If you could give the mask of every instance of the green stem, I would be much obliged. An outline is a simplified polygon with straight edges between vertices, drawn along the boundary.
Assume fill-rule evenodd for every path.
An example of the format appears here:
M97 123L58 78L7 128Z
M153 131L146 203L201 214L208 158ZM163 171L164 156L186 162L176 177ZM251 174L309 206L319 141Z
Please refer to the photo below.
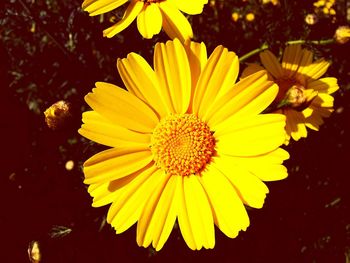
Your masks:
M308 43L316 45L326 45L331 44L335 42L334 38L330 38L332 39L318 40L314 40L310 41L306 40L297 40L287 41L286 44L303 44ZM244 62L245 60L258 53L269 48L269 47L265 42L262 46L247 53L239 58L240 62Z

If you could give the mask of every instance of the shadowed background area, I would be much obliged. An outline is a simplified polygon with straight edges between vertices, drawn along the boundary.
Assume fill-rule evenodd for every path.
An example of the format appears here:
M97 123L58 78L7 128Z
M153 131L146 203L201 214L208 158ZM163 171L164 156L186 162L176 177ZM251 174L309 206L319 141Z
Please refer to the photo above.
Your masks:
M176 225L169 239L161 251L157 252L150 248L139 248L136 243L136 226L119 235L105 222L107 207L91 208L91 199L83 182L82 163L89 157L104 148L81 137L77 132L81 124L81 113L89 109L83 98L91 89L96 81L105 81L123 86L116 68L117 57L125 57L130 52L137 52L152 64L153 48L156 42L168 40L164 32L150 40L143 40L137 31L136 23L112 39L102 38L102 30L121 18L123 8L95 17L90 17L80 9L82 1L54 0L5 0L0 3L0 55L1 113L0 132L2 136L1 150L0 195L2 206L0 214L0 227L2 231L1 262L28 262L27 248L31 241L39 241L43 262L177 262L210 261L244 263L265 262L350 262L350 240L349 189L350 182L348 164L350 153L350 60L345 58L350 44L306 45L318 55L333 62L326 75L338 78L340 89L335 95L335 111L318 132L310 132L308 138L285 147L292 156L286 163L290 176L283 181L267 183L270 190L263 209L248 209L251 225L235 239L231 239L216 230L216 247L212 250L191 251L186 245ZM347 0L336 1L334 15L318 14L318 22L312 25L305 22L306 14L315 13L314 1L280 1L279 5L263 4L259 1L243 0L222 1L216 0L205 6L203 14L189 17L195 33L195 40L205 42L209 53L218 45L222 44L241 56L267 42L275 54L286 41L300 39L315 40L332 38L336 27L350 23L347 19ZM52 130L45 123L44 112L49 106L63 99L71 104L70 117L60 128ZM255 15L251 22L245 18L249 12ZM245 62L254 62L259 59L256 54ZM232 20L232 13L238 13L239 17L237 21Z

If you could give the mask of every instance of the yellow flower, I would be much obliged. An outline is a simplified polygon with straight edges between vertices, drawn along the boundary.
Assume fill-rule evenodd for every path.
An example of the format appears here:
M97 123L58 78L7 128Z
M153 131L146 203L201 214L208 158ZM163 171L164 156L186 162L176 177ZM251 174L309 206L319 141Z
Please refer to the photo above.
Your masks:
M115 228L116 233L121 233L137 222L137 244L146 247L152 243L156 250L161 249L169 236L176 219L186 244L192 249L213 248L215 243L214 224L227 236L233 238L249 226L249 219L244 205L260 209L269 190L262 181L280 180L288 176L282 161L288 158L288 153L279 147L284 141L285 116L278 114L260 114L274 99L278 92L278 86L267 80L266 72L261 71L235 84L239 69L238 56L219 45L208 58L204 43L187 42L184 48L179 39L165 43L156 43L154 58L154 71L139 54L131 53L125 59L118 59L117 66L120 75L128 91L108 83L97 82L96 87L84 98L93 110L83 113L83 124L79 133L87 138L112 148L96 154L84 163L85 183L89 185L88 190L92 197L94 207L111 204L106 220Z
M255 18L255 17L254 13L248 13L248 15L247 13L245 17L248 22L250 22L254 20Z
M333 110L333 98L330 94L338 90L337 79L332 77L320 78L328 69L330 63L322 59L313 62L313 53L306 49L302 49L300 45L290 45L285 48L281 65L276 57L268 49L260 53L260 59L264 68L256 65L249 65L242 74L243 77L263 69L266 69L270 74L270 79L279 85L279 92L273 104L277 108L276 112L286 115L286 145L291 137L296 141L303 137L307 137L307 131L306 127L317 131L323 122L323 117L329 117Z
M341 26L339 27L338 27L335 33L334 37L337 43L342 44L343 44L347 43L350 39L350 27L348 26Z
M130 0L123 17L119 22L103 31L104 36L111 37L119 33L129 26L137 18L137 26L140 33L143 37L149 39L160 32L162 28L163 28L170 38L178 38L183 41L184 41L193 37L192 29L190 24L183 14L179 11L192 15L201 13L204 5L209 1L207 0L193 0L189 1L185 0ZM128 2L128 0L85 0L82 5L83 9L93 16L105 13L117 8Z

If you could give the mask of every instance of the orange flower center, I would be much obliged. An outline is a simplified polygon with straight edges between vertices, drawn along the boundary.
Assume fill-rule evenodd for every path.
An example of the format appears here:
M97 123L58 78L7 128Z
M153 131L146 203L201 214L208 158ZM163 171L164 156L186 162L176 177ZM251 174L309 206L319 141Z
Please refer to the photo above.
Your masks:
M215 139L207 124L202 121L197 117L191 114L173 114L163 119L162 119L153 132L151 143L151 149L157 166L172 175L176 175L187 176L193 174L198 174L205 168L206 164L210 162L211 158L215 151Z

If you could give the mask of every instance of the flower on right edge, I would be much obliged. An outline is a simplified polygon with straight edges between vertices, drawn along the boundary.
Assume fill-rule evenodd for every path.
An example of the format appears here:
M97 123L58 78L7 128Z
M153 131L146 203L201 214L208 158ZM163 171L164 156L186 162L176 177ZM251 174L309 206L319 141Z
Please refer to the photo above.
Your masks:
M268 50L261 52L260 57L261 62L264 67L256 64L249 64L242 74L242 78L247 76L260 70L266 69L269 73L269 78L279 85L279 92L275 100L272 104L271 109L276 113L283 113L286 117L286 143L287 145L292 137L296 142L301 138L307 137L307 128L318 131L319 126L323 124L323 118L329 117L333 110L333 104L334 98L330 95L339 89L336 78L332 77L321 78L326 72L331 63L323 59L313 60L313 52L307 49L302 48L298 43L297 45L289 45L285 48L282 59L282 63L280 63L274 54Z

